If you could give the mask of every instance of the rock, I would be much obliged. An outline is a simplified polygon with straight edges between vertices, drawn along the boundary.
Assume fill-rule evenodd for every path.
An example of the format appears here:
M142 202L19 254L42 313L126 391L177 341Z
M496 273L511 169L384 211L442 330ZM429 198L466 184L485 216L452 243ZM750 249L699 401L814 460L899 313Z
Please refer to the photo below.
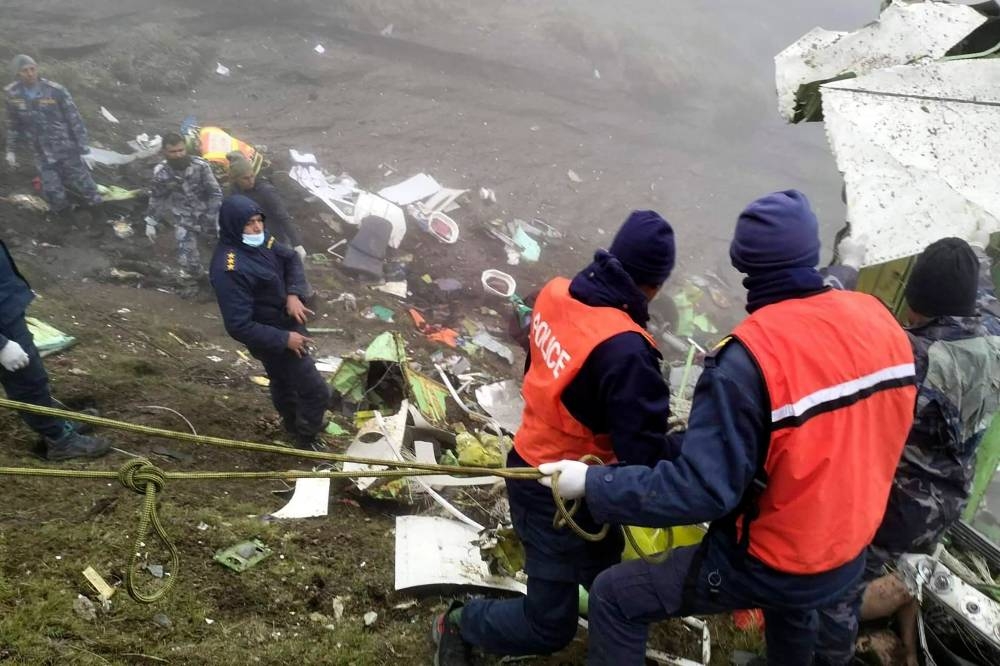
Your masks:
M343 601L341 597L335 597L332 601L331 605L334 613L334 617L336 621L340 621L343 617L345 606Z
M172 621L166 614L162 613L157 613L152 616L151 621L159 627L163 629L168 629L172 628Z
M77 616L86 621L92 621L96 620L97 613L96 608L92 601L84 595L79 595L73 603L73 609Z
M369 611L363 616L365 627L372 627L375 623L377 621L378 615L375 611Z
M321 613L317 612L311 612L308 617L312 621L321 624L326 625L332 622L331 618Z

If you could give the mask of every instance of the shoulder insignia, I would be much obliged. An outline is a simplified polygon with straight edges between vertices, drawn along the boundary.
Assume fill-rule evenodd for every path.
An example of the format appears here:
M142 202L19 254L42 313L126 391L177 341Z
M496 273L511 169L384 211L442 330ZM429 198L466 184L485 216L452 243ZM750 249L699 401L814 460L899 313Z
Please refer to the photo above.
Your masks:
M711 351L714 352L720 351L722 349L733 339L731 335L725 337L721 340L713 347Z
M270 249L272 248L275 242L275 240L274 236L270 236L267 243L267 248Z
M58 83L43 78L39 80L43 83L47 85L54 90L60 92L66 92L66 88L62 85Z
M235 271L236 267L236 255L235 251L229 251L226 256L226 271Z

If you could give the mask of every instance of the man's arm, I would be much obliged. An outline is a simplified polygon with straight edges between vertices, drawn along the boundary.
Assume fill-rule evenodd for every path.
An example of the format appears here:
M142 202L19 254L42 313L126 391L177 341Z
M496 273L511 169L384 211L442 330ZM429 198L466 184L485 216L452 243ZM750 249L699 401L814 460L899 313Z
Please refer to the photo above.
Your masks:
M737 507L756 472L759 447L767 446L769 413L766 391L760 374L747 352L738 342L732 341L714 359L710 357L695 389L693 405L680 456L673 460L658 462L656 466L592 467L586 474L586 502L595 519L602 522L662 527L716 520L730 513Z
M256 188L263 201L263 207L269 215L264 224L271 226L272 233L279 232L275 235L285 235L289 240L288 244L294 248L302 244L301 238L294 226L292 218L275 186L261 179L257 184Z
M272 249L278 257L282 265L287 294L293 294L303 299L308 293L307 284L303 265L297 254L290 248L276 241Z
M258 349L278 354L287 348L289 332L275 327L258 323L253 320L253 300L251 288L245 277L236 271L222 271L212 280L227 334L251 349Z
M223 198L223 193L210 165L207 162L202 165L201 174L203 190L201 190L207 194L204 225L206 226L206 231L217 228L218 220L218 214Z
M75 139L81 154L86 152L89 139L85 124L79 111L68 90L62 87L60 98L63 113L71 132Z
M169 167L162 163L157 165L154 169L150 186L150 193L146 216L154 219L161 223L166 217L166 206L170 193L170 187L168 175L165 170Z
M7 123L6 146L6 152L11 153L15 152L18 144L22 138L22 130L19 118L13 103L13 96L5 90L5 106Z

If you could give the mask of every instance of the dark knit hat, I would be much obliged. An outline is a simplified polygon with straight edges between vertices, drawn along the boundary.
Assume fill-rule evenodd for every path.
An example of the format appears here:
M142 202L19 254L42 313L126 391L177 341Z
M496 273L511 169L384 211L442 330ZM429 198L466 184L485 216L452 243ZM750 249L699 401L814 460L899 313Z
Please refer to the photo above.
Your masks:
M977 314L976 305L980 264L975 252L966 241L953 237L939 240L927 247L918 257L911 272L905 291L906 300L912 310L927 317L946 316L973 316Z
M610 253L616 257L633 280L637 285L657 287L665 282L674 268L676 252L673 230L669 223L653 210L636 210L631 213L618 231L609 249Z
M742 273L751 275L789 268L815 268L819 262L820 243L817 219L805 195L795 189L770 194L754 201L739 216L730 249L730 255L733 266Z
M252 174L254 171L253 165L244 157L241 155L238 157L229 157L229 174L231 178L240 178L244 176Z
M11 71L14 76L18 75L21 69L29 65L37 65L36 61L31 56L24 54L18 54L11 60Z

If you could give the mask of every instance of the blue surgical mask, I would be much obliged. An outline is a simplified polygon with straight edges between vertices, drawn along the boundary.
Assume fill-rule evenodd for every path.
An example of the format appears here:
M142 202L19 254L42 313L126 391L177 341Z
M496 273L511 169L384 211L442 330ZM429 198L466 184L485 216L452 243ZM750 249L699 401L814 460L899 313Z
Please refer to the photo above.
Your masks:
M256 234L250 234L242 233L242 242L251 247L259 247L265 242L265 233L263 232Z

